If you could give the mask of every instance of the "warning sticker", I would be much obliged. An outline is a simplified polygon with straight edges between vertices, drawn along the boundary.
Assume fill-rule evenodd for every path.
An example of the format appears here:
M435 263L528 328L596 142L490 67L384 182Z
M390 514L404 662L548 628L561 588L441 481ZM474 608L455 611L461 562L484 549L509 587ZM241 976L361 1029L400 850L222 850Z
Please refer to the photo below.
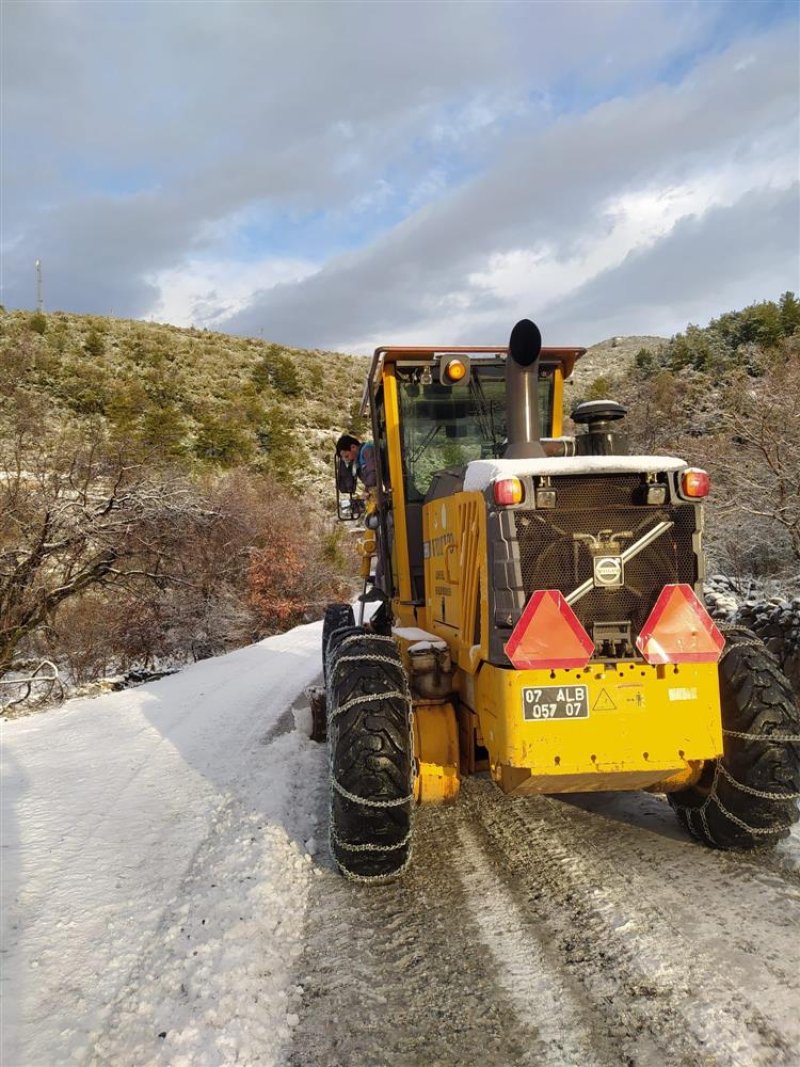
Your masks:
M626 683L619 686L617 692L617 697L622 708L627 711L642 710L645 708L645 690L642 685L635 683Z
M670 688L668 691L669 701L692 701L697 700L698 694L697 688L693 687L684 688Z
M616 710L617 706L606 689L602 689L596 701L592 706L592 711L611 711Z

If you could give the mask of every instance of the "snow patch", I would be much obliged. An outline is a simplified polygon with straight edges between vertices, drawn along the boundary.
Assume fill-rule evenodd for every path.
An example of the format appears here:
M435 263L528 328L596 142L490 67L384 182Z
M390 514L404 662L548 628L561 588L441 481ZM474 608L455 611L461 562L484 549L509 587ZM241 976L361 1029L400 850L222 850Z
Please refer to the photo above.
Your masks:
M551 457L511 460L500 459L492 460L476 460L467 465L464 484L464 491L482 491L498 478L522 477L527 475L550 476L621 473L655 473L665 471L676 471L687 467L686 461L674 457L650 456L588 456L584 457Z
M321 625L317 622L132 690L69 702L57 711L3 724L3 1012L2 1061L10 1065L78 1062L224 1065L234 1062L278 1063L291 1031L292 972L301 947L305 905L314 868L307 847L325 774L326 750L293 728L292 703L321 674Z

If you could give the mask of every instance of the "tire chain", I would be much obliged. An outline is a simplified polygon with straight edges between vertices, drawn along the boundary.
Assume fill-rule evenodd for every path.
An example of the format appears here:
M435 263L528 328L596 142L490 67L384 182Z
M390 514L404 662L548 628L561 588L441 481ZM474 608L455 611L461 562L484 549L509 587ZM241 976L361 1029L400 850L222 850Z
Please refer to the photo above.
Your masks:
M405 672L393 638L374 634L366 635L364 631L347 635L335 648L336 657L328 674L328 691L329 723L347 711L377 699L398 699L407 703L409 723L411 718L411 696ZM401 687L378 694L366 694L351 698L342 705L336 704L335 691L341 665L348 663L377 663L395 670ZM355 872L345 865L336 854L336 848L353 853L385 853L399 850L409 845L412 838L412 825L400 841L385 845L372 842L357 843L344 840L337 834L332 813L330 824L331 849L338 867L349 880L362 883L378 883L396 879L408 866L412 857L410 848L402 864L390 872L366 875ZM335 751L331 745L330 754L330 780L333 791L352 803L375 810L399 808L414 801L413 791L405 796L387 801L374 800L352 793L338 780L334 763ZM342 655L357 642L364 641L366 636L370 644L388 644L395 652L395 656L370 653L359 655ZM413 750L413 730L411 734L411 763L412 785L415 769Z
M715 839L708 822L707 815L713 804L722 816L745 832L759 838L774 836L785 836L787 828L784 823L774 826L754 827L728 809L719 797L718 784L721 776L735 788L758 799L780 802L792 801L800 798L800 792L778 793L755 789L737 780L723 764L722 759L716 759L713 779L704 802L696 808L680 804L677 794L670 796L670 801L686 826L695 837L706 840L717 847L724 847ZM767 657L768 664L779 674L780 666L776 658L763 643L743 627L729 626L720 628L728 637L741 639L728 643L720 659L720 666L733 651L752 648ZM723 728L723 736L766 744L795 744L800 742L800 735L784 733L770 734L756 734L746 731L727 730ZM692 819L698 816L702 827L702 833L698 831Z

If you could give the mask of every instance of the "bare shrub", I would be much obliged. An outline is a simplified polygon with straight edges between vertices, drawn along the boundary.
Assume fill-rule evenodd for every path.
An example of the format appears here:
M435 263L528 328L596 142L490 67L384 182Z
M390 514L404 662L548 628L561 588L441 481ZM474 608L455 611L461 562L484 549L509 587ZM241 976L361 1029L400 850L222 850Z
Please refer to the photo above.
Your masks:
M83 432L68 423L50 434L40 412L19 410L26 417L0 438L0 675L12 665L17 647L50 624L60 606L93 590L106 587L135 588L143 582L166 585L177 577L171 572L177 549L186 530L206 519L187 480L152 471L130 460L122 451L111 446L99 425Z
M202 554L207 568L223 566L229 581L243 594L239 605L248 609L252 636L256 637L282 629L318 612L325 601L340 591L338 562L332 549L333 541L324 520L311 508L290 494L279 482L267 475L249 475L239 471L220 479L209 494L209 503L224 520L216 533L216 543L206 545Z
M115 665L115 636L109 624L109 610L111 605L107 598L93 590L64 603L57 613L57 617L46 633L46 641L49 655L59 661L66 672L67 680L77 684L82 684L111 673Z
M759 530L767 531L767 543L776 557L793 561L795 568L800 562L800 344L787 342L784 349L767 363L763 376L754 380L741 373L731 380L725 392L725 403L719 417L719 429L712 453L713 466L718 479L718 511L751 536Z

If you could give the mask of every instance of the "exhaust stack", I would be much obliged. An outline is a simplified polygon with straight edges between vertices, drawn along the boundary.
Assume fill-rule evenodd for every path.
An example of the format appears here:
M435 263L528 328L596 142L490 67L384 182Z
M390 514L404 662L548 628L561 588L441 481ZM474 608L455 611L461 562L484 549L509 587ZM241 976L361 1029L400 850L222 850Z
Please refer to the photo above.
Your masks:
M516 324L511 333L506 364L507 447L503 458L515 459L538 458L544 457L545 453L540 441L541 435L538 398L538 373L542 339L538 328L531 320L523 319Z

